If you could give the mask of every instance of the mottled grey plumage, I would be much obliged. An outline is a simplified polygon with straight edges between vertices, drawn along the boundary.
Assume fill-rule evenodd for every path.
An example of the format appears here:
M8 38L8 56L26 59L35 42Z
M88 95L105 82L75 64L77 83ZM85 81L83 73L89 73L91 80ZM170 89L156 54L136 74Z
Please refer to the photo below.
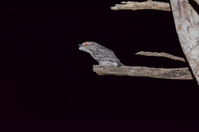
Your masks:
M79 45L79 50L80 50L84 51L88 53L97 61L98 61L99 65L104 66L113 66L118 67L123 65L120 61L116 56L113 51L95 42L90 41L86 41L88 42L85 42Z

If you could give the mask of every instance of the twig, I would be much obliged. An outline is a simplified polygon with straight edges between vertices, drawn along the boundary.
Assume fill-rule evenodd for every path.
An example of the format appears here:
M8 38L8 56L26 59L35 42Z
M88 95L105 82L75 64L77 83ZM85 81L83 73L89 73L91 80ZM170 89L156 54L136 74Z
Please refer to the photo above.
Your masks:
M184 58L175 56L167 53L161 52L162 53L154 52L149 52L139 51L141 52L137 52L135 55L151 56L159 57L163 57L171 59L178 61L186 62Z
M125 2L121 2L121 4L116 4L116 5L111 7L112 10L145 10L143 9L147 10L146 9L158 10L167 11L171 11L169 3L165 2L154 1L148 0L149 1L141 2L135 2L131 1Z
M127 76L144 77L158 78L165 79L172 79L185 80L189 80L193 79L191 74L188 68L153 68L148 67L134 66L124 66L120 67L104 66L94 65L93 67L93 71L97 73L99 75L110 75L123 76Z

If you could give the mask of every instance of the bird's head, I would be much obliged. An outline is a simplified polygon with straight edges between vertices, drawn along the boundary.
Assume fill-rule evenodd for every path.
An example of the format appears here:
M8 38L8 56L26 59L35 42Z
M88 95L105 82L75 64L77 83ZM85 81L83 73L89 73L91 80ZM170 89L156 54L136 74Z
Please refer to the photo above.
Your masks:
M84 51L90 53L92 49L93 49L100 46L100 45L95 42L90 41L86 41L88 42L85 42L81 44L79 44L79 50Z

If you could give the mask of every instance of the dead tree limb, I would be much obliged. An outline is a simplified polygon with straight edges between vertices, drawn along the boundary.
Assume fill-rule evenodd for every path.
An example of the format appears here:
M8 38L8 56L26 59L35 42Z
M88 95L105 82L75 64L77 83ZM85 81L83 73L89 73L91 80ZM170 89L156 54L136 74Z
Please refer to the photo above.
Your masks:
M156 78L169 79L188 80L192 79L192 76L188 68L187 67L183 68L155 68L151 67L135 66L126 66L123 64L121 62L117 57L112 50L105 47L95 42L88 41L81 44L79 44L79 50L89 53L99 64L100 65L94 65L93 67L93 71L97 73L99 75L109 75L124 76L128 76L147 77ZM174 58L175 60L176 57L169 54L169 57ZM168 54L166 54L167 55L168 57Z
M192 7L191 3L188 2L192 0L171 0L170 1L170 2L177 32L181 46L189 64L194 75L199 85L199 16L197 11ZM94 72L95 72L99 75L111 75L126 76L149 77L156 78L171 79L186 80L193 79L191 74L188 68L155 68L135 66L123 66L119 67L105 66L100 66L94 65L93 68ZM149 9L167 11L171 11L170 7L168 3L149 0L148 0L144 2L122 2L121 4L117 4L113 7L110 8L113 10L142 10ZM166 56L164 53L163 57L174 58L175 58L176 61L176 58L167 54ZM193 0L194 1L198 4L199 4L199 0ZM178 58L177 59L177 60L186 61ZM157 53L152 55L157 56Z
M181 46L193 73L199 85L199 16L197 13L190 4L188 0L170 0L171 5L175 23L176 28Z
M126 2L124 1L120 3L122 4L116 4L116 5L111 7L112 10L150 10L148 9L153 10L158 10L167 11L171 11L171 9L169 3L165 2L156 1L148 0L147 1L141 2L128 1ZM188 0L196 3L199 5L199 0Z
M171 6L174 19L177 32L182 49L185 55L193 73L193 74L197 81L199 86L199 0L170 0L170 4ZM169 5L167 4L169 3L159 3L156 1L148 0L144 2L122 2L121 4L117 4L113 7L111 7L111 9L116 10L139 10L152 9L157 10L170 11L171 10ZM156 3L155 7L154 5L149 5L150 2L154 2ZM162 6L157 6L157 5L161 5Z
M151 56L156 57L162 57L167 58L178 61L185 62L186 62L184 58L172 55L167 53L161 52L162 53L154 52L149 52L139 51L141 52L137 52L135 55Z
M155 10L170 11L170 7L169 3L156 1L152 1L148 0L150 1L138 2L129 1L127 2L121 2L121 4L116 4L116 5L111 7L112 10L145 10L150 9Z
M94 65L93 67L93 71L97 73L99 75L108 75L125 76L143 77L159 78L164 79L168 79L185 80L189 80L193 79L191 74L188 68L153 68L149 67L133 66L124 66L120 67L104 66Z

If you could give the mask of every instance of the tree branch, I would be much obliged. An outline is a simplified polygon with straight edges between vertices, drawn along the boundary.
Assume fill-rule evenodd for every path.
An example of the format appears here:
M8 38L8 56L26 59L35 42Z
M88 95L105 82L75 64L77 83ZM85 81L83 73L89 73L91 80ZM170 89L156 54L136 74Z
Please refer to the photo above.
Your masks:
M175 22L175 24L179 39L181 46L193 73L199 85L199 16L197 13L190 4L188 0L170 0L171 5L174 18Z
M199 0L195 0L198 5L199 5Z
M199 86L199 6L199 0L170 0L172 11L174 18L176 28L181 46L189 64L193 73L193 74L197 81ZM171 11L169 4L170 3L148 0L144 2L122 2L121 4L117 4L114 6L110 8L113 10L144 10L149 9L167 11ZM124 70L119 68L120 69L116 69L108 68L109 69L104 68L105 73L104 71L103 73L103 66L100 70L98 67L94 67L94 71L95 71L100 74L108 74L123 75L142 76L155 77L159 78L159 75L164 78L166 77L161 75L162 71L161 71L157 69L153 72L159 71L159 74L152 73L148 75L149 72L144 68L145 72L141 72L137 75L134 71L131 75L132 72L128 70L130 68L127 68L127 71ZM146 71L147 75L143 73L145 73ZM172 73L174 72L170 72L168 73ZM168 71L168 69L165 70Z
M154 52L149 52L139 51L141 52L137 52L135 55L151 56L158 57L162 57L172 59L177 61L186 62L184 58L172 55L167 53L161 52L162 53Z
M159 78L164 79L172 79L185 80L189 80L193 79L191 74L188 68L152 68L148 67L134 66L124 66L120 67L104 66L94 65L93 67L93 71L97 73L99 75L108 75L125 76L143 77Z
M116 4L116 5L111 7L112 10L145 10L149 9L156 10L169 11L171 10L170 7L169 3L163 2L155 1L147 0L149 1L141 2L135 2L131 1L125 2L121 2L121 4Z
M199 0L188 0L191 1L196 2L199 6Z

